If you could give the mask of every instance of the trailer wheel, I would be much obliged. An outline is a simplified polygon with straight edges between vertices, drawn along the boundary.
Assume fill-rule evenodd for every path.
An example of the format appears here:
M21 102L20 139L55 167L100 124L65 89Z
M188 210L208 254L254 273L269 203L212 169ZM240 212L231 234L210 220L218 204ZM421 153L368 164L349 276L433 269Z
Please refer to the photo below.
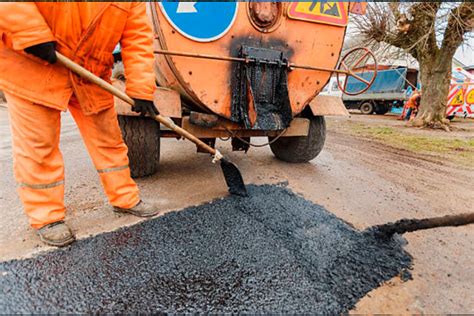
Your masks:
M307 136L287 137L283 137L269 145L274 155L279 159L286 162L295 163L300 163L307 162L315 158L322 150L325 142L326 134L326 126L324 116L309 116L310 122L309 131ZM272 137L268 139L272 142Z
M128 148L128 155L131 173L132 178L136 178L143 177L152 175L156 173L159 165L160 153L160 127L158 123L150 118L144 117L127 116L119 115L118 119L124 141Z

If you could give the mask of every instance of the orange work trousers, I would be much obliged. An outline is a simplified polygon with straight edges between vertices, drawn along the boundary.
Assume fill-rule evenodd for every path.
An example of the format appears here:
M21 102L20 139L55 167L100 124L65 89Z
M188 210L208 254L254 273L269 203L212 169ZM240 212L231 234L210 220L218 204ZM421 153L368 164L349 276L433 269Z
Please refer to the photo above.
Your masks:
M64 165L62 155L59 148L61 111L43 106L7 93L6 94L11 125L13 147L14 169L15 177L18 183L18 192L26 213L29 218L31 226L36 229L65 218L64 192ZM88 151L99 174L100 179L110 203L114 206L125 208L131 208L139 202L139 193L136 183L131 179L127 152L127 148L123 141L114 107L105 110L93 115L84 115L74 95L69 102L69 109L80 131Z

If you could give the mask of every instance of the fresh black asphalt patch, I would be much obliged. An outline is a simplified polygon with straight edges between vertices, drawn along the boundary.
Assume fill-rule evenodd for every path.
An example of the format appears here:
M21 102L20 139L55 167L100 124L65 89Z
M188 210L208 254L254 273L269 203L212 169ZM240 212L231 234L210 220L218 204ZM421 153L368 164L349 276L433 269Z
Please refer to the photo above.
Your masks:
M298 312L339 314L347 312L367 293L386 281L410 268L412 257L402 249L401 238L379 241L370 234L358 232L323 208L308 201L283 187L266 185L262 186L249 186L249 198L231 196L170 214L129 227L82 240L65 249L45 253L34 258L0 263L0 312L5 313L32 313L177 312L226 312L269 313Z

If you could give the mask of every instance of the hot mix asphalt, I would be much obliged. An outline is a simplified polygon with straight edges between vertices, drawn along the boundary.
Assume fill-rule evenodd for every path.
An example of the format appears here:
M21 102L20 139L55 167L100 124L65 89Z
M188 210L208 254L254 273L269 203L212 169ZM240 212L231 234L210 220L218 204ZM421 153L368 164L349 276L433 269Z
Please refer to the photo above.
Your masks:
M176 212L129 227L78 241L70 247L42 254L34 258L0 263L0 312L5 313L19 313L190 312L229 312L264 313L303 312L340 314L348 311L367 293L386 281L410 268L412 257L402 249L402 239L377 240L372 234L359 232L321 207L310 202L281 186L248 186L249 198L231 196Z

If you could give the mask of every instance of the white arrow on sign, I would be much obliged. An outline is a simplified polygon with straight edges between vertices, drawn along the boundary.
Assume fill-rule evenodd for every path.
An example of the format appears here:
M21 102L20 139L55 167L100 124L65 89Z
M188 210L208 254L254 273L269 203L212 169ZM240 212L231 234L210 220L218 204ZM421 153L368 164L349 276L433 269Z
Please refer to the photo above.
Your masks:
M196 2L179 2L178 5L176 13L197 13L197 9L195 7Z

